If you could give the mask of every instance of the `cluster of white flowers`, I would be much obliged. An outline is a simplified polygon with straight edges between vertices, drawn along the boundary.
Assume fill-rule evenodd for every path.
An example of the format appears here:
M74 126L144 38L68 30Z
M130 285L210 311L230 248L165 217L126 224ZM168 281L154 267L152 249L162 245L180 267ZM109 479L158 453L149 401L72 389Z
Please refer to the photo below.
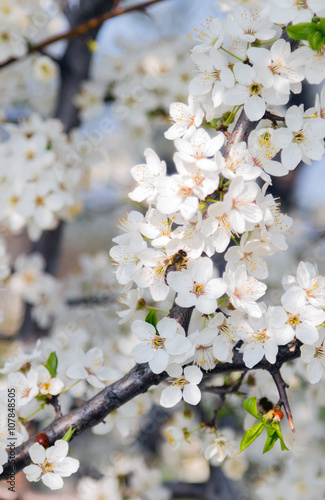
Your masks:
M83 172L80 163L68 141L67 136L63 133L61 121L51 119L44 121L38 115L34 115L20 125L6 125L6 130L9 135L8 139L0 144L1 156L3 160L1 166L1 193L0 216L1 223L16 234L26 226L30 239L35 240L39 239L43 230L54 230L60 220L69 220L81 212L80 184Z
M44 116L48 116L54 111L59 75L58 65L54 60L63 47L59 45L53 50L49 49L49 55L36 53L27 59L20 61L14 65L6 67L2 69L0 104L1 108L0 117L4 118L17 116L13 111L12 106L21 112L22 106L26 104ZM68 26L67 20L58 3L53 0L2 0L0 12L0 64L4 63L11 58L26 56L30 47L51 36L64 31Z
M92 80L84 82L81 90L76 98L76 104L81 111L81 116L84 121L88 121L103 111L105 104L104 99L108 96L114 100L113 111L117 118L122 118L124 122L142 129L147 123L146 115L157 110L168 115L168 108L173 97L185 98L191 77L187 54L191 43L185 38L178 37L176 45L174 39L166 39L163 44L151 44L147 46L140 45L131 47L124 44L122 40L117 41L120 53L118 57L103 52L96 55L92 71Z
M169 106L172 101L183 101L187 99L189 81L192 77L191 72L193 66L188 56L191 44L191 40L177 32L177 38L173 35L158 42L154 41L150 44L136 43L130 44L117 37L114 43L118 51L118 56L112 53L99 50L95 52L89 80L85 81L75 99L75 105L79 110L82 123L94 124L96 119L109 115L113 124L110 137L110 141L103 145L103 149L107 149L111 162L116 161L122 167L120 158L122 153L127 155L123 159L125 173L129 171L135 155L139 157L145 148L154 143L169 122ZM124 146L127 141L128 145L127 151ZM118 176L119 181L124 180Z
M325 283L312 264L302 262L298 268L297 283L287 281L289 287L281 298L282 306L257 301L267 292L267 285L260 281L269 277L266 257L287 249L286 237L293 221L280 211L279 203L267 190L272 175L283 176L303 161L320 160L324 153L325 122L317 98L315 107L304 112L303 107L291 106L283 117L282 106L289 101L290 92L300 92L302 79L309 77L305 62L281 36L282 30L266 12L236 6L228 21L211 20L207 28L200 33L199 44L193 48L192 58L198 67L198 73L191 82L188 105L178 102L171 104L170 115L174 124L164 135L175 144L175 174L167 177L165 164L151 148L145 151L146 163L132 167L131 173L138 186L128 195L133 201L149 203L147 214L132 211L120 225L123 235L117 237L110 254L117 266L115 279L130 292L133 285L141 290L149 290L153 301L163 301L175 293L175 303L184 308L193 308L203 315L203 329L186 336L175 320L165 318L155 326L140 320L133 322L132 330L141 342L133 351L137 362L148 362L155 373L167 372L176 378L160 399L164 406L172 406L183 396L186 401L196 404L201 400L192 387L200 381L194 374L182 375L182 365L192 362L209 371L219 362L232 362L233 350L240 341L245 366L252 368L264 357L271 363L275 363L278 347L297 339L305 344L303 351L306 362L314 355L319 359L323 352L318 328L325 320L323 297ZM241 111L253 122L259 122L246 141L232 146L225 158L222 154L226 139L223 128L232 127ZM221 277L216 276L210 257L225 250L226 268ZM313 383L322 377L323 363L309 365L308 376ZM204 118L218 130L213 137L201 126ZM312 6L316 14L321 14L322 7ZM316 83L323 81L321 66ZM290 22L283 13L282 24ZM263 187L257 182L259 177L265 182Z
M43 38L62 26L64 16L60 11L55 1L51 0L44 2L41 0L29 1L31 0L2 0L1 4L0 21L0 62L5 61L11 57L19 57L27 53L28 49L28 42L35 42Z

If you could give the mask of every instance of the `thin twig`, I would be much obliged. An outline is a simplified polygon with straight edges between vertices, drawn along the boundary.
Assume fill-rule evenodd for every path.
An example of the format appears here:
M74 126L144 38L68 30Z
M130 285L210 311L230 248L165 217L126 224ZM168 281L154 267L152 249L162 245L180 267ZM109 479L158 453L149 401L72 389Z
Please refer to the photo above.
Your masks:
M293 422L292 414L287 395L286 390L289 387L283 379L281 375L280 371L272 372L272 376L277 387L279 393L280 399L278 403L278 405L282 405L284 407L288 422L290 427L293 434L295 433L295 430Z
M43 41L35 45L31 44L29 45L27 53L22 57L11 57L2 63L0 65L0 69L13 63L24 59L32 53L41 51L46 47L56 42L76 37L83 35L91 30L98 28L106 21L109 19L120 16L127 13L135 11L139 11L164 0L150 0L127 8L122 8L116 7L108 12L97 17L92 18L86 22L75 27L64 33L50 37Z
M50 399L48 399L48 404L52 406L54 406L53 407L55 411L55 418L57 419L62 417L61 407L59 403L58 396L52 396L52 398Z

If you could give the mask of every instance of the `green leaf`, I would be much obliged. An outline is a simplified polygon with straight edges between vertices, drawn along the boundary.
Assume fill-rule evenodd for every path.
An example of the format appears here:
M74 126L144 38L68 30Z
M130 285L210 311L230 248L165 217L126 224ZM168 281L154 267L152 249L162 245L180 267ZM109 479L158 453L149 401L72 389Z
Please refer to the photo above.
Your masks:
M50 373L51 377L55 377L57 373L58 359L56 353L57 352L52 352L49 356L49 357L45 365L44 365Z
M319 26L314 23L298 23L298 24L287 26L286 30L288 35L293 39L298 40L307 40L309 35L310 35L319 31Z
M323 46L325 43L325 37L320 31L316 31L318 32L313 33L308 36L308 40L310 47L314 50L320 50Z
M279 439L277 433L274 431L272 434L267 437L263 451L263 454L271 450L273 447L276 441Z
M146 322L153 325L156 329L156 327L158 321L157 316L155 312L156 311L150 310L145 319L145 323Z
M69 442L74 432L75 432L76 428L74 428L70 427L63 437L61 439L66 441Z
M280 441L281 447L281 448L283 451L287 450L288 452L288 449L285 444L282 433L280 424L278 422L274 422L270 425L274 428L277 435Z
M324 36L325 34L325 18L321 19L319 23L320 30Z
M252 397L247 399L243 402L243 408L249 413L256 418L260 420L262 420L262 416L257 412L256 397Z
M241 452L246 448L252 444L255 440L263 431L265 427L265 425L263 422L259 422L252 427L246 431L241 441L240 448L240 452Z
M276 430L270 425L265 422L265 426L268 436L272 436L275 432L276 434Z

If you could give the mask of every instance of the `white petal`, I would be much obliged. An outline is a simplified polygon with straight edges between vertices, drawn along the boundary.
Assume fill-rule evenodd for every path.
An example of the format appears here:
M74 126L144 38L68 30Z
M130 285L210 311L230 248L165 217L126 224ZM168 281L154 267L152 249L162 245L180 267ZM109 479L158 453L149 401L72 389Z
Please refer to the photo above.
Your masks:
M166 368L168 364L169 358L169 356L167 352L162 349L158 349L154 354L153 358L149 361L149 365L154 374L158 374L162 373Z
M26 466L23 470L23 471L26 475L27 480L30 482L35 482L39 481L42 473L42 469L37 465L31 464L33 465Z
M134 356L137 363L144 363L149 361L153 359L154 355L155 352L153 348L149 348L151 347L146 344L142 343L135 346L132 351L133 356Z
M44 462L45 460L45 450L43 446L38 443L35 443L30 447L29 452L30 456L32 461L36 464L40 464Z
M185 402L192 405L196 405L200 402L201 398L201 392L197 385L193 384L190 384L186 385L183 391L183 398Z
M307 375L309 382L313 384L318 383L321 379L323 374L324 368L324 367L319 359L315 358L307 366Z
M185 367L184 371L184 375L187 381L188 380L190 383L198 385L202 380L203 374L199 367L195 366L196 365L193 365Z
M306 344L311 345L315 343L318 339L319 338L319 334L317 328L314 326L301 323L296 328L295 332L296 338L297 338L302 342Z
M157 325L157 329L161 337L166 338L172 338L175 336L177 329L177 323L174 319L166 317L159 321Z
M145 341L153 337L156 333L154 326L141 320L135 320L132 324L132 333L141 341Z
M68 452L69 448L67 441L61 439L56 441L54 446L51 447L46 450L46 460L53 464L54 464L63 460L66 456Z
M215 340L213 344L213 352L215 357L220 361L226 361L229 355L229 343L225 341L225 340L220 334Z
M282 162L284 166L290 170L292 170L298 165L302 158L302 152L298 145L293 143L291 143L287 148L282 150L281 157Z
M217 278L210 280L206 286L205 290L207 295L212 298L217 299L223 295L226 291L227 290L227 286L222 278Z
M295 132L296 132L300 131L303 126L303 116L301 110L297 107L299 106L291 106L288 110L286 114L286 123L289 129Z
M66 374L69 378L78 380L79 379L83 379L87 378L88 374L88 373L84 367L74 365L70 367L69 367L66 373Z
M167 352L171 355L177 355L185 353L189 351L192 345L189 339L182 335L177 334L174 338L165 340L165 347Z
M304 291L302 290L298 287L296 286L292 286L294 287L291 287L282 295L281 300L283 306L287 311L292 312L299 310L302 307L306 304L306 297Z
M264 350L262 345L258 344L253 344L253 343L246 346L245 347L243 357L245 364L248 368L252 368L254 366L263 358L264 354Z
M57 467L56 465L55 472L58 474L63 477L69 477L69 476L77 471L80 465L79 460L70 457L66 457Z
M42 480L44 484L52 490L62 489L64 483L61 476L57 474L50 472L48 472L42 476Z
M261 119L265 112L266 106L264 99L256 95L253 95L249 97L249 99L245 102L244 106L245 112L250 121L255 121Z
M169 386L163 390L161 394L160 401L161 406L168 408L175 406L182 398L182 390L178 387L173 386Z

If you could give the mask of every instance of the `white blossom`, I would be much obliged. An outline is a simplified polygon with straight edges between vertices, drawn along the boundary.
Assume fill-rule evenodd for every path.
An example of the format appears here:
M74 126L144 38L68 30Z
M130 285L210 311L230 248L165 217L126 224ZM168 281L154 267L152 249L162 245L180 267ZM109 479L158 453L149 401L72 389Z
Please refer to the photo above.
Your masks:
M157 323L157 330L153 325L141 320L135 320L132 325L132 331L141 343L134 347L133 354L138 363L142 363L149 362L150 367L153 372L158 374L163 372L166 368L169 362L171 356L185 353L192 347L189 339L185 337L185 333L182 327L173 319L165 317Z
M217 307L217 299L225 293L226 289L226 285L221 278L212 278L213 274L213 266L212 261L208 258L201 258L193 263L188 269L180 272L170 272L167 278L168 284L177 292L176 303L182 307L196 307L202 314L209 314L214 312Z
M25 467L23 471L26 475L27 480L31 482L36 482L41 479L44 484L52 490L63 488L63 482L62 477L69 477L79 469L79 460L67 456L69 447L67 442L63 440L57 440L54 445L45 450L39 443L35 443L30 447L29 452L33 464Z
M177 365L170 365L167 370L168 374L174 379L168 387L163 390L160 400L160 404L164 407L169 408L174 406L182 399L189 404L196 405L201 401L201 393L198 384L202 381L203 374L198 366L188 366L184 368L184 373L181 366Z

